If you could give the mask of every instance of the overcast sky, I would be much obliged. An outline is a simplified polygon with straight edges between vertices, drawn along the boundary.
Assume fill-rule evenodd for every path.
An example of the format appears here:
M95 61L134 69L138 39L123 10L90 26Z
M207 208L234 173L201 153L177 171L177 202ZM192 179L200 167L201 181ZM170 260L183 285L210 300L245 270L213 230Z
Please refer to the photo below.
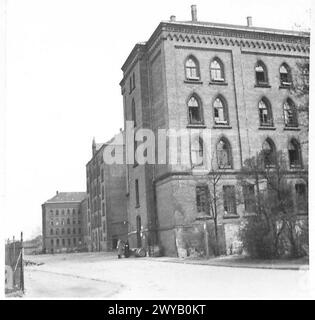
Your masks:
M200 1L186 0L172 1L166 0L152 1L136 0L132 1L78 0L8 0L3 2L6 12L5 20L6 42L6 104L5 123L6 127L5 144L5 227L4 234L6 238L23 231L27 238L41 231L41 204L54 195L56 191L85 191L85 165L91 156L91 142L94 135L97 142L106 142L123 127L123 117L122 100L119 83L122 78L121 67L136 42L147 40L161 20L168 20L171 15L175 14L178 20L190 20L190 4L197 4L198 20L246 25L246 16L252 15L254 26L277 28L292 30L295 23L307 28L310 23L310 0L273 0L255 1L251 0L231 1L226 0L214 1L206 0Z

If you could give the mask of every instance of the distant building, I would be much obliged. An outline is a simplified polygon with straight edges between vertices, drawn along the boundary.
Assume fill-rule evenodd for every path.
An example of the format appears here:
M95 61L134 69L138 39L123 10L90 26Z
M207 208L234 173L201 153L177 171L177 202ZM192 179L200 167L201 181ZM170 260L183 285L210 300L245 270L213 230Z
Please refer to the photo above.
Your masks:
M142 128L149 128L157 135L159 129L211 130L211 159L220 158L225 169L218 187L220 198L218 221L227 252L232 252L237 245L236 241L240 222L246 215L253 214L254 207L249 203L256 186L244 192L244 203L236 204L236 188L237 178L246 160L262 151L271 160L277 150L283 150L286 157L288 174L292 182L292 189L297 197L306 201L308 168L308 121L307 114L296 109L304 98L293 95L290 89L292 82L299 77L308 76L308 70L299 70L299 63L309 63L310 33L254 27L250 16L245 26L198 21L196 6L192 6L192 21L177 21L175 16L159 24L147 41L136 44L122 66L123 78L120 84L124 103L124 121L134 121L135 131ZM203 164L196 166L194 160L197 154L204 156L203 141L190 139L189 143L190 167L169 163L161 164L127 165L128 220L130 245L139 247L157 244L162 246L166 255L177 256L189 246L194 246L194 234L202 234L203 224L197 218L208 217L207 225L209 229L214 222L209 209L209 168Z
M106 143L96 144L94 138L92 145L92 159L86 164L87 192L87 237L89 237L89 250L94 251L109 251L116 248L118 238L127 238L127 219L126 196L126 187L125 164L105 164L103 157L104 148L108 145L114 143L114 138ZM115 145L115 153L124 156L124 143Z
M42 220L43 242L43 252L46 253L70 252L84 249L83 228L84 207L82 204L86 197L86 192L58 192L57 190L56 195L42 204Z

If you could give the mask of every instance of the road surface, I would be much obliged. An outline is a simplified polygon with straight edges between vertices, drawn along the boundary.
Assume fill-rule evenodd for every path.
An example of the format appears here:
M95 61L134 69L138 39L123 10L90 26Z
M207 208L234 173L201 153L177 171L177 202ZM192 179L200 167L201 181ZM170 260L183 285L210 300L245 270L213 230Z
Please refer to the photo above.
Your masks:
M74 254L66 254L27 256L26 259L45 264L37 266L25 266L25 285L26 291L25 298L84 298L117 299L306 299L310 298L309 287L309 272L305 270L281 270L217 267L205 265L197 265L157 261L152 258L138 258L118 259L112 253L78 253Z

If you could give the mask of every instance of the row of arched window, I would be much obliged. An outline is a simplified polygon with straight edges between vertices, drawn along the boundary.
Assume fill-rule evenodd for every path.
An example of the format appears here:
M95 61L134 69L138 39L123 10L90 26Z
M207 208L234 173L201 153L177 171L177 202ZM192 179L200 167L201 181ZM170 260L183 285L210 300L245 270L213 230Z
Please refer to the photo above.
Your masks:
M213 111L214 121L216 125L229 125L228 106L226 101L222 95L218 95L213 102ZM189 124L203 124L203 113L201 104L201 100L198 95L195 93L189 97L187 104L188 112ZM260 126L273 126L273 120L271 104L267 98L263 97L258 103L258 107L259 117ZM294 127L298 126L297 112L295 104L291 98L287 98L283 105L284 123L286 127Z
M189 55L185 62L185 72L186 80L197 81L201 80L201 76L199 62L195 56ZM210 76L211 82L225 82L225 76L224 65L221 59L216 57L210 61ZM256 81L256 85L268 85L268 75L267 68L263 61L259 60L256 64L254 68L255 75ZM291 69L287 63L282 63L279 68L280 85L286 87L290 86L292 82L292 76Z
M218 167L221 169L229 169L233 168L232 148L230 143L226 137L221 137L216 146L216 155ZM272 167L276 165L277 158L276 153L276 146L271 138L267 138L262 145L263 159L265 167ZM289 142L288 146L288 150L289 164L291 168L301 167L302 165L301 147L299 142L293 137ZM204 148L202 139L198 138L193 141L191 145L191 158L193 166L199 165L203 165L204 153Z
M65 234L66 230L63 228L60 230L58 228L55 230L55 234L58 235L59 235L59 233L61 230L61 234ZM53 235L54 234L54 230L52 229L50 229L50 235ZM69 227L67 230L67 234L71 234L71 230ZM76 230L74 227L73 230L72 234L76 234ZM81 234L81 228L78 228L78 234Z
M64 210L66 209L61 209L60 212L57 208L57 210L53 211L55 210L50 210L50 215L53 215L55 213L56 216L59 216L59 212L61 215L65 215L65 211L66 212L68 216L69 215L71 214L71 210L70 209ZM74 215L76 214L76 210L74 209L72 209L72 214ZM78 214L80 214L80 212L78 209Z

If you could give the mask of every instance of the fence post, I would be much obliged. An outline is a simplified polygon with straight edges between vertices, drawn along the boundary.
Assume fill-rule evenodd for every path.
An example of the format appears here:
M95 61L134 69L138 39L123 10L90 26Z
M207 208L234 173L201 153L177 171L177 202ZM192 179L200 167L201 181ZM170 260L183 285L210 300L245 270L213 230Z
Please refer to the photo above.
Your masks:
M21 254L21 288L24 295L24 270L23 255L23 232L21 232L21 252L20 250Z

